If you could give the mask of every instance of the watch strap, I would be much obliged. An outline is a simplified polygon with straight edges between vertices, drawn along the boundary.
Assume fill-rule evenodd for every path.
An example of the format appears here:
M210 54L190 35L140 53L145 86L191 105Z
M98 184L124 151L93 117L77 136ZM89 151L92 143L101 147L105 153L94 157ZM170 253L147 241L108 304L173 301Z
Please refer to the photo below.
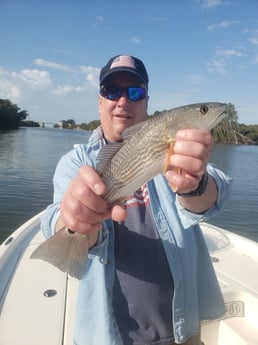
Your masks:
M190 192L186 193L176 193L180 196L187 197L191 197L200 196L205 193L205 192L207 188L208 179L208 175L207 170L203 175L201 180L200 181L198 187L194 190Z

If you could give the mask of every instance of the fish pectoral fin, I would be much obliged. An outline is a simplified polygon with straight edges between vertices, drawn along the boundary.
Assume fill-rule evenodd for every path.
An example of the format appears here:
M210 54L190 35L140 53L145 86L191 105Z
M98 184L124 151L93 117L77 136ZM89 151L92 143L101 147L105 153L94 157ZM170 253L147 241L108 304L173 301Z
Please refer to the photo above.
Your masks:
M182 170L181 168L173 167L170 163L170 158L174 153L174 149L175 139L171 139L168 143L167 154L163 165L163 169L162 170L164 175L165 175L167 171L173 171L181 175L182 174ZM174 193L175 191L176 193L177 189L178 188L170 183L169 184L170 186Z
M115 155L121 148L123 145L124 144L119 142L115 142L107 145L104 145L100 150L96 159L96 170L97 170L99 174L103 174L106 169L107 166Z
M86 266L88 255L88 236L86 235L71 232L67 228L63 228L63 229L57 232L50 238L45 241L37 247L30 257L33 259L40 259L49 263L53 265L62 271L67 273L71 276L81 280L86 271Z

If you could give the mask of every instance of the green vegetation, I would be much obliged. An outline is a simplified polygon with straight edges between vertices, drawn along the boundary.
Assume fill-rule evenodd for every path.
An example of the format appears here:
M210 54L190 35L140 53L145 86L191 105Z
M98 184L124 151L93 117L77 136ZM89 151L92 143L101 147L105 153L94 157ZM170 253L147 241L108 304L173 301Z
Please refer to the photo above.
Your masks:
M29 120L24 120L26 121L21 121L21 122L20 126L25 127L40 127L39 123L37 122L36 122Z
M242 125L239 125L238 120L237 112L234 105L228 102L226 110L226 115L227 115L224 120L219 123L212 131L213 136L215 141L218 142L226 143L241 144L258 144L258 140L256 143L250 136L246 135L246 133L242 132Z
M239 130L242 135L246 138L248 138L251 142L251 144L255 144L258 145L258 125L250 125L240 124L239 126Z
M60 123L62 124L62 128L69 129L79 129L83 130L92 131L97 128L100 124L100 120L94 120L88 123L84 123L80 124L81 125L75 123L75 120L71 119L67 120L62 120ZM55 123L54 128L60 128L60 124L56 124Z
M225 119L213 129L212 133L215 139L215 141L225 143L237 144L258 145L258 125L247 125L238 123L238 118L237 113L233 104L228 103L226 113L227 111L227 115Z
M70 129L75 129L77 128L77 124L76 126L75 120L71 119L67 119L69 120L64 120L60 121L62 122L62 124L63 127L61 128ZM58 125L53 126L56 128L57 128L60 126Z
M97 128L100 124L100 120L94 120L89 123L83 123L79 125L75 123L76 122L72 119L68 119L70 120L63 120L61 121L63 126L62 128L69 129L79 129L83 130L92 131ZM59 125L55 125L56 128L60 127Z
M226 115L225 119L212 130L215 142L234 144L239 144L258 145L258 125L251 125L239 124L237 112L234 105L228 102L226 109ZM23 126L39 126L39 123L32 121L24 121L28 115L26 110L21 111L19 107L8 100L4 100L0 99L0 130L13 129ZM100 120L94 120L88 123L76 124L75 120L71 119L66 120L61 120L62 128L71 129L78 129L92 131L100 125ZM160 111L156 111L151 115L149 117L157 115L167 110ZM53 127L59 128L60 124L57 124Z
M25 110L21 110L17 105L12 103L11 101L4 99L0 99L0 130L3 130L16 129L20 126L22 121L25 120L28 115L27 111Z
M88 123L82 123L80 126L81 129L91 131L97 128L100 124L100 120L94 120L87 124Z

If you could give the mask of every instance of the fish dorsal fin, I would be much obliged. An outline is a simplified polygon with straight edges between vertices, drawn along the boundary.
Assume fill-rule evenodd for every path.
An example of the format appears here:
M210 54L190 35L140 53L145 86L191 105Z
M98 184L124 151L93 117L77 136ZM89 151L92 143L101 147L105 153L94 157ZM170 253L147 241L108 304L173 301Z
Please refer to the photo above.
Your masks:
M124 144L126 140L130 139L130 138L142 128L146 121L142 121L140 122L127 128L123 131L122 137L124 141L122 142L115 142L109 143L101 148L97 157L97 159L96 168L99 174L102 174L105 170L107 165L114 156Z
M96 169L100 175L101 174L104 172L107 165L110 161L123 145L123 142L113 142L115 143L110 143L102 147L99 152L96 161Z
M124 140L128 140L129 139L136 133L141 129L146 122L147 121L142 121L138 123L137 123L134 125L129 127L124 130L122 136Z

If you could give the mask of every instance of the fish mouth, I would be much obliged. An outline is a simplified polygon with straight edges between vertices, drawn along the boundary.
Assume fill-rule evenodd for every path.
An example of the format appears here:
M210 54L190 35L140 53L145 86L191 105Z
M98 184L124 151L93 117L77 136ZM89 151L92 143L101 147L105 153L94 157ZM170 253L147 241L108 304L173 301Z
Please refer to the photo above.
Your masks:
M227 116L225 107L224 109L221 110L218 114L214 122L213 127L214 127L219 123Z

